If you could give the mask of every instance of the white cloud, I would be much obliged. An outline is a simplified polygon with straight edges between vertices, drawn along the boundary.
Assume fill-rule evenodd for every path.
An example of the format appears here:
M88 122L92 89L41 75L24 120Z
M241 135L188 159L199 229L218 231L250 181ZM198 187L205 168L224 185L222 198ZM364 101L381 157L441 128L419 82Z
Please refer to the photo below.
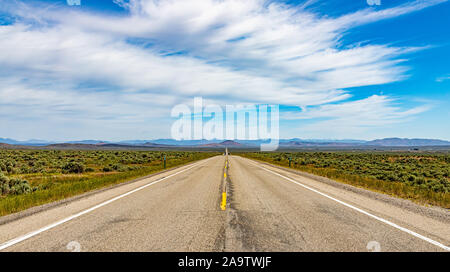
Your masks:
M303 108L302 112L286 112L280 117L289 120L299 120L318 119L319 121L301 126L302 131L307 132L320 132L326 135L351 135L355 133L361 134L374 128L385 127L391 125L400 123L430 109L432 103L428 103L417 107L404 110L400 107L395 99L382 95L373 95L365 99L335 104L331 104L310 108Z
M201 96L219 103L275 103L305 107L321 105L331 113L335 103L350 98L346 88L381 84L398 81L406 77L407 66L403 64L404 56L418 48L400 48L382 44L341 46L341 37L352 27L416 11L444 1L418 1L392 8L378 11L367 9L335 18L320 16L301 7L294 7L270 1L206 0L179 1L135 0L114 2L130 10L128 15L117 16L76 11L67 7L36 5L0 0L3 10L17 17L14 25L0 25L0 81L0 97L3 108L26 107L34 110L16 112L16 116L59 113L60 108L72 114L69 118L82 119L87 115L124 120L148 120L148 113L153 117L169 115L171 106ZM373 107L389 108L390 99L377 100ZM418 108L404 111L408 116L422 111ZM349 107L344 114L353 115L355 108ZM374 102L373 97L356 102ZM384 117L389 121L391 116L382 115L379 124ZM397 121L407 116L395 115ZM340 106L346 108L347 102L341 102ZM158 109L150 114L149 108Z

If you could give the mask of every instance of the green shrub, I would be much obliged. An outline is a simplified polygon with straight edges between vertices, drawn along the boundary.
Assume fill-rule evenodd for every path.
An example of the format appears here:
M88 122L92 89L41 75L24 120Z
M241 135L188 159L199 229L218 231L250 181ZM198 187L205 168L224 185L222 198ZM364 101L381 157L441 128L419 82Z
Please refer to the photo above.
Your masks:
M11 179L10 182L10 194L20 195L21 194L30 193L32 190L31 186L29 185L27 181L19 178L15 178L17 179Z
M111 168L116 171L120 172L124 172L128 170L128 167L122 164L113 164Z
M68 162L68 163L64 165L62 169L63 171L63 173L81 173L85 172L85 167L82 163L76 162Z
M9 178L7 177L2 173L0 173L0 195L7 195L9 193L10 189L9 182Z
M28 182L26 180L18 178L10 179L4 175L0 173L0 194L2 195L6 195L11 194L18 195L28 193L32 191L32 189Z

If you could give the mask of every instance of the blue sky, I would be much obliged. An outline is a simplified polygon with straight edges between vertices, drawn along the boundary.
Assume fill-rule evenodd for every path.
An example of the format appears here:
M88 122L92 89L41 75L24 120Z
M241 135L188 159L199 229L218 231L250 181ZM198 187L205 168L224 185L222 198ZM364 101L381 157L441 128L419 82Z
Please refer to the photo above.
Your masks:
M62 140L101 139L105 140L150 139L170 137L170 127L174 120L170 116L171 108L180 103L192 105L194 97L202 97L206 103L224 106L228 104L280 104L280 134L281 138L366 139L393 137L450 139L450 25L450 2L442 0L418 1L382 1L380 6L369 6L366 1L320 0L291 1L233 0L160 1L154 0L81 0L81 6L69 6L65 0L17 1L0 0L0 138Z

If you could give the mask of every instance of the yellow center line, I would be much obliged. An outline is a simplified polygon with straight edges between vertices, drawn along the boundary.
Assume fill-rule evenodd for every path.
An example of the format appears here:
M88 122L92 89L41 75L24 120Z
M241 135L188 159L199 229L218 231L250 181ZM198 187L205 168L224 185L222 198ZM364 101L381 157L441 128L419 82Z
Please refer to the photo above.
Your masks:
M223 192L222 195L221 210L226 210L226 201L227 195L226 197L226 192Z
M227 200L226 187L225 187L224 188L224 192L222 194L222 199L220 207L222 211L226 210ZM224 179L225 185L226 186L227 171L228 161L229 160L226 160L224 170Z

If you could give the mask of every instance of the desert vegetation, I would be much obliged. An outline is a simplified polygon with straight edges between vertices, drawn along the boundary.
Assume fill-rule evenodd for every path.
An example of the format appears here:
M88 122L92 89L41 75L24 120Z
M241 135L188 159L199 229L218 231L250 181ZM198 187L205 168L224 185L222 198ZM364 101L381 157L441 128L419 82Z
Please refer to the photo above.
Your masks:
M437 153L379 152L285 152L263 153L243 153L242 156L296 169L354 185L413 200L417 202L432 204L450 208L450 155L446 153Z
M216 155L215 153L171 151L167 152L149 151L87 151L37 150L0 150L0 216L19 211L34 206L62 199L95 189L129 180L156 172L164 169L163 159L166 155L166 167L168 168Z

